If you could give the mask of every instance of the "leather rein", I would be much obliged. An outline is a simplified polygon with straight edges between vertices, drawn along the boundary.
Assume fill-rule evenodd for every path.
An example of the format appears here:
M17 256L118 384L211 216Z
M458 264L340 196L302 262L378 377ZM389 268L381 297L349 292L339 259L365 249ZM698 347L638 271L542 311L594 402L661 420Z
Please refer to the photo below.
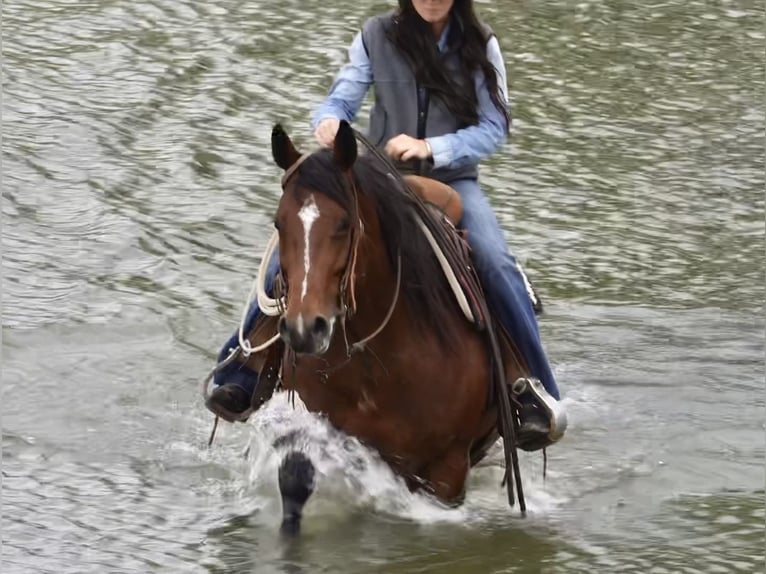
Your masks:
M522 485L517 447L517 438L518 422L506 383L506 379L499 342L491 321L486 320L483 330L491 359L492 380L498 407L498 430L503 439L503 447L505 462L505 473L502 483L507 489L509 506L514 507L514 500L517 495L522 516L526 514L526 503ZM389 169L389 176L400 184L409 194L418 206L423 210L423 203L409 188L402 178L400 173L387 157L382 154L360 131L354 130L356 139L361 142L373 156ZM486 302L482 301L479 304L481 314L488 319L490 314ZM437 228L433 228L434 235L443 238L443 234ZM428 218L423 218L424 223L429 222ZM516 496L514 492L514 483L516 488Z

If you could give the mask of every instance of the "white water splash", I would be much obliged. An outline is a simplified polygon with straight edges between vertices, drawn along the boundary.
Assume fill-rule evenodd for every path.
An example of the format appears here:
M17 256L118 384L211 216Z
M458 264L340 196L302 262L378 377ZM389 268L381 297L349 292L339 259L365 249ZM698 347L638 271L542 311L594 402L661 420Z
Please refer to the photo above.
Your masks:
M479 522L516 519L519 515L518 506L509 509L505 489L499 486L503 473L501 448L497 445L485 462L471 472L465 504L457 508L446 508L430 497L410 492L406 485L374 451L333 428L326 420L309 412L297 397L294 408L289 402L286 393L279 393L261 409L253 419L249 445L249 483L260 491L275 489L278 466L283 455L296 448L310 457L317 471L317 489L307 505L307 515L326 512L338 513L340 508L346 508L349 513L360 508L364 508L425 524L442 522L472 524ZM564 502L548 493L543 483L541 462L535 456L533 461L521 460L528 513L533 516L547 514ZM290 436L290 445L280 443Z

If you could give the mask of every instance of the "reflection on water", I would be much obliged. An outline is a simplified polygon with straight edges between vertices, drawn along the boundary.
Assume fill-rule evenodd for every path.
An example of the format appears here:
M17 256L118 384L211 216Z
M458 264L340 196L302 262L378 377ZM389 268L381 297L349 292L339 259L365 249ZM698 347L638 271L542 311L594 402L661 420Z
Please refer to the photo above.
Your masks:
M3 155L3 572L14 572L429 572L752 572L763 565L763 207L763 26L753 1L477 3L499 36L507 61L514 116L513 143L484 166L482 180L508 236L548 305L540 326L568 405L572 425L564 443L550 451L549 476L543 481L540 457L524 456L522 463L531 512L526 520L505 505L497 456L473 473L465 506L448 511L409 493L372 453L276 400L249 426L222 428L213 451L204 449L210 422L195 393L220 344L233 327L268 233L279 192L279 172L270 162L269 135L273 122L282 121L303 147L312 146L307 117L326 90L360 21L389 3L332 1L319 10L302 3L227 2L61 3L25 0L6 7ZM276 536L279 515L273 438L297 425L310 440L322 477L300 541L286 545Z

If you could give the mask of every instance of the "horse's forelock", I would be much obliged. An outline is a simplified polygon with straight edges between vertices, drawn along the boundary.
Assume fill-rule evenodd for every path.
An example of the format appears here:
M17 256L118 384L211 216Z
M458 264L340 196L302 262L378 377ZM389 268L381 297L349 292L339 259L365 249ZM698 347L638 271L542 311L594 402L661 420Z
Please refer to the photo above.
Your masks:
M346 211L352 203L348 188L344 183L342 173L333 160L332 150L322 149L307 157L296 173L294 189L296 193L305 194L308 189L322 194L341 205Z

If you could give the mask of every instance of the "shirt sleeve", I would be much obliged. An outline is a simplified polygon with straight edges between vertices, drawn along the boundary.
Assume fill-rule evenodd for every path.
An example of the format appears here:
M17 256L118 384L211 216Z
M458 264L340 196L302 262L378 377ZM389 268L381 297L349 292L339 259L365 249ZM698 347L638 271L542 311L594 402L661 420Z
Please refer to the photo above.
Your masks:
M327 97L312 115L311 120L312 127L314 130L320 121L327 118L334 118L351 122L355 119L373 79L371 64L363 42L361 31L354 38L348 50L349 60L341 69L337 75Z
M428 138L426 138L431 148L434 167L456 168L478 163L495 152L505 140L507 136L506 120L504 116L495 106L491 98L486 79L479 71L474 78L475 87L477 95L479 119L477 124L461 129L454 133ZM497 38L492 36L487 44L487 56L490 64L495 68L498 83L504 103L508 106L507 73Z

